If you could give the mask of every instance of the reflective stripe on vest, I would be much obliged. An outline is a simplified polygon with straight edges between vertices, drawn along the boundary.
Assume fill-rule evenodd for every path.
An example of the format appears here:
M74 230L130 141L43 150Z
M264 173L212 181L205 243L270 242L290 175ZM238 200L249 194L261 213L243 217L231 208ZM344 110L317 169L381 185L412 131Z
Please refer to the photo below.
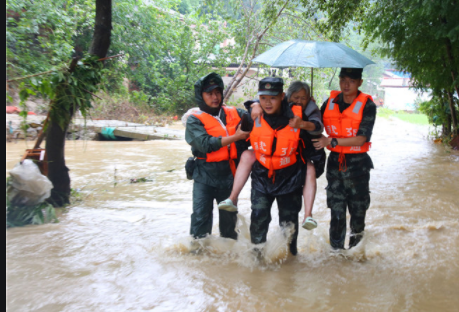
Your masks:
M294 128L287 126L280 130L273 130L262 116L255 120L255 124L251 132L250 137L251 144L255 154L256 158L265 168L269 169L268 177L272 177L274 170L285 168L296 163L297 159L297 150L300 134L300 129ZM291 107L295 116L302 117L302 107L295 105ZM274 153L272 150L274 138L277 138L276 147Z
M236 131L236 128L241 119L238 114L236 109L233 107L221 106L225 112L226 116L226 127L220 120L220 119L202 111L194 113L192 114L196 117L203 123L205 129L208 134L214 137L224 137L234 135ZM206 154L206 162L216 162L228 160L237 158L237 151L235 143L231 143L229 147L225 146L216 151Z
M360 93L350 106L341 113L339 109L339 105L335 104L335 100L341 92L339 91L331 91L331 92L327 106L324 112L323 119L325 129L329 137L336 138L344 138L355 137L358 131L362 118L365 105L368 99L372 100L371 96L363 93ZM333 149L330 145L326 148L334 152L349 154L363 153L368 151L371 145L371 142L367 142L362 146L337 146Z

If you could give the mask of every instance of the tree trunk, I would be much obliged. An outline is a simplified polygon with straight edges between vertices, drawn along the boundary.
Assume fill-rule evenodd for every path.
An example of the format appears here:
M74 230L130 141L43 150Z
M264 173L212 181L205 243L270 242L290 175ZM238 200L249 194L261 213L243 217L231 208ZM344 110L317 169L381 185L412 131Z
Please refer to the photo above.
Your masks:
M96 0L96 9L95 26L94 33L91 45L89 50L89 54L99 56L97 57L101 58L105 57L108 51L110 44L111 33L112 25L112 0Z
M458 133L458 127L456 111L454 103L454 98L452 93L448 91L447 91L449 102L448 100L451 114L451 117L453 129L453 132L456 136Z
M48 201L55 207L60 207L70 202L71 182L68 169L65 162L65 147L66 133L71 119L75 111L71 110L66 112L68 118L63 127L60 126L56 119L59 114L53 114L52 110L56 107L62 111L62 105L59 105L59 100L51 106L51 116L56 116L49 119L46 143L46 151L48 159L48 178L53 184L51 195ZM89 53L97 56L101 58L105 57L110 45L111 28L111 16L112 0L96 0L96 13L94 34ZM77 59L74 59L69 70L71 73L77 64ZM67 93L64 87L58 92Z
M71 192L69 170L65 163L65 143L67 127L63 130L57 123L50 120L48 127L46 141L46 152L48 160L48 179L53 183L53 188L51 192L51 196L48 200L54 207L62 207L70 202L70 194Z

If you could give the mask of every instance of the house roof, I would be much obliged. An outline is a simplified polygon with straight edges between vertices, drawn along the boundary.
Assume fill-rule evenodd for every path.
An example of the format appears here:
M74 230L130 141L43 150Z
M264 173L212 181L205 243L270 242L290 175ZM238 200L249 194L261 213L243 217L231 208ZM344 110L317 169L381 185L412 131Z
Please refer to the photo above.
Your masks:
M409 73L404 73L399 71L393 70L386 70L383 75L383 78L380 87L403 88L410 88L411 86L410 80L411 74Z

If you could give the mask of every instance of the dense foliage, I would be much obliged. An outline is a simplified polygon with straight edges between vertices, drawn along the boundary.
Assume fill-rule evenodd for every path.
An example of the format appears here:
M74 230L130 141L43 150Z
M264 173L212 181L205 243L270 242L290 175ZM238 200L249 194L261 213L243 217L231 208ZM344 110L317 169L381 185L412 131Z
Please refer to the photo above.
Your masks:
M146 2L133 0L113 2L113 28L109 55L123 54L119 61L107 62L102 82L107 93L122 95L129 98L140 99L156 113L169 112L179 113L194 105L193 96L193 83L200 77L211 71L227 74L225 70L229 65L250 64L252 58L286 39L295 38L311 40L327 40L336 37L336 32L320 27L326 20L323 14L319 14L314 1L287 0L274 2L265 0L236 0L214 1L187 0ZM93 30L94 2L83 0L29 2L24 0L13 0L8 3L7 36L7 74L9 78L34 74L54 69L67 63L72 56L84 57L91 41ZM327 95L335 69L315 70L314 89L319 98ZM298 68L291 71L295 78L310 81L310 69ZM268 67L260 66L259 75L270 75ZM358 48L358 42L345 41L354 48ZM248 58L242 59L245 52Z
M451 118L452 127L457 127L456 111L459 88L459 24L455 21L459 15L457 0L430 1L426 0L378 1L360 0L356 1L336 0L325 1L297 0L270 1L266 0L157 0L153 1L113 0L113 26L109 55L124 54L119 60L106 63L102 83L107 93L142 103L156 113L181 113L193 105L193 82L211 70L225 75L230 73L224 69L231 65L236 69L240 64L241 74L247 66L258 67L258 75L270 75L269 67L251 63L252 58L286 39L329 40L343 42L376 61L378 65L365 68L363 91L379 96L381 91L376 88L387 60L391 60L397 69L411 73L415 89L431 90L434 97L443 97L432 103L448 103L449 111L444 118L439 116L441 124L447 124ZM62 69L72 56L85 57L93 34L94 2L86 0L71 0L41 1L11 0L7 4L7 76L11 78ZM314 70L314 96L319 99L328 95L329 89L337 89L336 69ZM310 68L290 69L292 79L311 80ZM380 58L369 52L379 52ZM363 40L365 49L359 47Z
M440 122L444 125L452 122L454 130L457 134L457 119L456 114L459 92L459 24L457 20L459 13L459 2L451 0L432 1L428 0L404 0L400 1L386 0L372 2L372 3L362 25L367 35L365 41L380 40L385 44L378 50L381 54L392 59L398 69L411 73L412 81L414 87L421 90L431 89L434 97L431 103L436 107L435 111L443 111L443 114L436 114L438 119L434 123ZM443 105L447 102L450 110L446 111ZM456 97L452 95L456 92ZM445 133L449 134L450 130Z

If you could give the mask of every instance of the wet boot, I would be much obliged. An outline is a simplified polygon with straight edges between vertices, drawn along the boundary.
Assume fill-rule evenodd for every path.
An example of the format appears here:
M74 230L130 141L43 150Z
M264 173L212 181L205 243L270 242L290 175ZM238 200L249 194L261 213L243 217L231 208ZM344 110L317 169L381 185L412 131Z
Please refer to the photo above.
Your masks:
M295 239L297 238L293 239L291 243L290 242L289 247L290 253L294 256L296 256L298 252L297 249L297 239Z
M263 252L262 247L255 247L253 248L252 248L250 252L251 252L251 253L254 257L255 259L259 261L263 259Z
M235 212L231 212L223 210L219 210L219 222L220 234L222 237L229 238L236 240L237 240L236 224L237 222L237 211Z
M337 210L331 209L331 218L329 232L330 246L335 250L344 249L344 245L346 233L346 212L341 211Z
M351 235L349 241L349 245L348 249L352 249L351 248L356 246L361 240L363 236L363 234L362 233L354 234L351 233Z

